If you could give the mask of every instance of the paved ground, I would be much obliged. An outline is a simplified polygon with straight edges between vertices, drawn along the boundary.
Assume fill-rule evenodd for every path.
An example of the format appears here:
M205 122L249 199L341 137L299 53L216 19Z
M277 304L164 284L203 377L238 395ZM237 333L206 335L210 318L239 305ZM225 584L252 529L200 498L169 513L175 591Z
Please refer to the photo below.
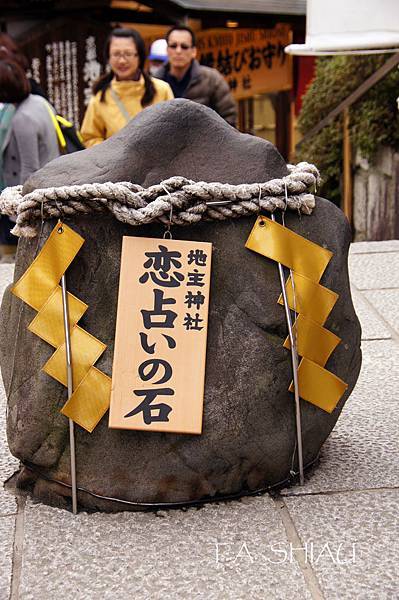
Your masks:
M399 598L399 565L398 527L399 501L398 437L399 335L399 241L356 244L352 246L350 262L354 301L363 327L363 366L359 382L336 427L323 449L321 464L303 487L290 488L274 499L266 496L182 511L160 512L156 514L79 514L76 518L67 512L35 504L23 497L16 499L0 489L0 598L45 600L162 599L311 599L341 600L364 599L380 600ZM0 479L4 481L17 466L17 461L9 455L4 435L5 405L0 428ZM2 265L0 269L0 284L4 287L12 277L12 265Z

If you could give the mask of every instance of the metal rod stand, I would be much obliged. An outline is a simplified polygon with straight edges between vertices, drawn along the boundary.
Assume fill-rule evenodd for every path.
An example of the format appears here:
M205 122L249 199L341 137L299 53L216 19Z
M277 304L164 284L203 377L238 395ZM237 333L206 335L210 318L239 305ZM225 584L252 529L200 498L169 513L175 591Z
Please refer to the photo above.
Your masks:
M298 458L300 486L304 484L303 452L302 445L302 436L301 419L298 375L298 357L295 337L293 331L292 320L286 292L284 272L282 264L278 262L278 267L285 312L289 335L291 350L295 404L296 429L297 437ZM273 221L276 221L274 214L272 212L271 217Z
M66 286L66 277L64 273L61 279L63 314L65 336L66 354L67 376L68 399L70 399L73 393L73 384L72 361L70 336L69 317L67 291ZM73 420L69 418L70 457L71 471L72 504L73 514L77 515L77 494L76 471L76 456L75 447L74 424Z

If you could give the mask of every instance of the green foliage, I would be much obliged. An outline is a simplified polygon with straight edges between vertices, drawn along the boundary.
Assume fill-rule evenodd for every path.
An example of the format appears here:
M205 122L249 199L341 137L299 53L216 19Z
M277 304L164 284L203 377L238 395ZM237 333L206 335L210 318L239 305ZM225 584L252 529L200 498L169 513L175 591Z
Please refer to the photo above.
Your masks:
M371 55L367 56L348 56L326 57L318 59L315 78L305 94L298 123L300 131L304 134L317 124L346 97L355 90L388 59L391 55ZM350 108L350 128L352 145L360 151L372 163L380 146L388 146L399 151L399 120L396 99L399 94L399 69L395 68L375 85ZM315 163L320 170L323 181L323 185L320 194L339 204L341 194L340 186L342 167L342 114L307 142L303 143L297 155L297 159Z

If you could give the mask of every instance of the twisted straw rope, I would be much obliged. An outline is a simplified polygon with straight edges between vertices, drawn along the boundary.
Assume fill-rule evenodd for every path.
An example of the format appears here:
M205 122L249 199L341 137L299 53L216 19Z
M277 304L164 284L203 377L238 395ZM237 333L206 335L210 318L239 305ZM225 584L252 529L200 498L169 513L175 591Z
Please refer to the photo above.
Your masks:
M310 214L315 205L315 199L310 190L319 184L320 178L317 168L313 165L304 162L297 165L288 165L289 174L281 179L275 179L262 183L233 185L218 183L197 182L178 176L172 177L146 189L139 185L129 182L86 184L38 189L22 196L22 186L7 187L0 195L0 212L9 216L16 217L16 225L12 231L15 235L25 237L35 237L41 219L58 218L79 214L104 213L109 211L121 222L136 226L150 223L154 221L181 226L195 224L202 220L223 220L247 216L258 213L262 210L273 212L276 208L296 210L305 214Z

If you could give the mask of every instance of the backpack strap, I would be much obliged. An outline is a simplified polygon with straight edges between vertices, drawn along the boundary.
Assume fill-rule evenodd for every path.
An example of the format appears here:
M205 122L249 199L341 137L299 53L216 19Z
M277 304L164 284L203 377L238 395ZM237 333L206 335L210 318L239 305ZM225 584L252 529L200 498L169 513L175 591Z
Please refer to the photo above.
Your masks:
M60 115L56 115L56 119L59 125L69 129L74 129L74 133L75 132L78 139L81 143L83 146L83 139L81 134L79 130L75 127L74 127L73 123L69 121Z
M1 107L0 112L0 153L3 153L7 144L9 140L9 134L11 127L11 123L16 109L14 105L9 103L6 103Z
M61 129L56 115L53 110L51 106L47 101L46 104L49 113L56 132L59 144L62 152L66 152L65 151L67 144L64 136Z
M3 158L4 152L9 142L12 122L12 119L16 110L15 106L13 104L7 103L1 107L0 112L0 192L4 189L5 185L3 173Z
M132 117L128 112L124 104L118 95L112 87L110 89L111 96L117 105L120 111L124 117L127 123L131 120Z

